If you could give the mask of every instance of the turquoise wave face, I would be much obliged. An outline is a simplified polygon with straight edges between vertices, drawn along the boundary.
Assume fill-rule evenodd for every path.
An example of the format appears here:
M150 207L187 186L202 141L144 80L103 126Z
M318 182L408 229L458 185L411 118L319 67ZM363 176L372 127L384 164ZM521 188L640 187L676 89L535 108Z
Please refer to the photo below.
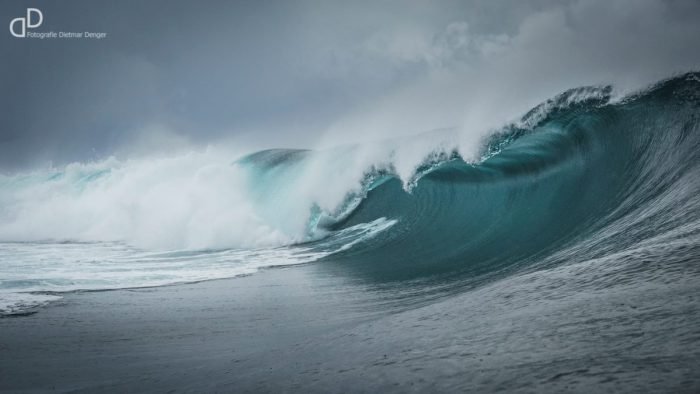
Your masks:
M615 102L610 102L610 88L569 91L533 110L517 125L506 127L487 141L479 163L467 163L456 153L444 153L420 168L409 190L391 171L368 170L363 190L347 196L352 211L322 224L331 236L312 243L313 248L327 249L334 243L333 232L382 218L398 221L396 225L359 245L325 258L337 263L326 266L377 282L424 279L453 281L463 285L506 274L511 270L588 259L611 254L662 238L669 242L699 231L700 203L699 149L700 145L700 79L696 72L663 82L640 94ZM311 152L303 151L265 151L246 158L262 174L280 173Z

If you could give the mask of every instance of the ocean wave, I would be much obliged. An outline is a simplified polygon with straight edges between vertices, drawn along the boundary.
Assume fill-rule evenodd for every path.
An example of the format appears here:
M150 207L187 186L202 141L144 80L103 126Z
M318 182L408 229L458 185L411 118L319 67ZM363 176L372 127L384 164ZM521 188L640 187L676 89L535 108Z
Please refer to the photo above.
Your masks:
M19 265L0 267L3 278L15 277L0 282L6 293L74 290L166 284L247 274L265 266L331 260L350 273L374 281L410 280L446 276L471 283L513 270L617 255L660 238L672 243L700 232L700 176L700 80L695 72L663 81L641 92L616 100L610 87L587 87L570 90L532 109L520 119L488 135L478 146L467 149L450 133L419 136L367 145L347 146L320 151L275 149L258 152L231 162L230 158L195 152L183 157L121 162L116 160L0 177L0 240L7 242L0 249L49 240L55 256L69 256L53 263L56 277L47 282L28 271L18 272L24 263L42 273L41 258L25 250L29 264L14 256ZM129 249L117 259L96 251L93 260L73 256L51 242L97 242L96 250L115 242ZM140 251L176 250L189 255L155 266L142 260ZM75 280L76 272L70 265L94 273L91 280L106 272L116 272L107 282ZM127 278L118 272L126 266L142 274ZM17 285L19 279L31 284Z

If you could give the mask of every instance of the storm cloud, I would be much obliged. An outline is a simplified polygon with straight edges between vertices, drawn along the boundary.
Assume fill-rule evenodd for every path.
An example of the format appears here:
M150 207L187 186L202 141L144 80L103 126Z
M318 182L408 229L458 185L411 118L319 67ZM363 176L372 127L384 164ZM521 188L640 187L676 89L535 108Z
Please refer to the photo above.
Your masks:
M622 90L632 90L677 73L700 68L700 3L694 0L488 1L439 1L331 2L289 1L235 2L213 1L135 1L70 0L1 2L0 13L5 23L24 14L27 6L41 9L45 21L36 31L107 32L105 39L38 39L13 37L7 29L0 36L1 75L0 168L4 173L37 166L91 160L113 155L125 157L229 143L254 149L274 147L312 147L401 135L445 127L479 131L494 127L554 94L575 86L613 83Z

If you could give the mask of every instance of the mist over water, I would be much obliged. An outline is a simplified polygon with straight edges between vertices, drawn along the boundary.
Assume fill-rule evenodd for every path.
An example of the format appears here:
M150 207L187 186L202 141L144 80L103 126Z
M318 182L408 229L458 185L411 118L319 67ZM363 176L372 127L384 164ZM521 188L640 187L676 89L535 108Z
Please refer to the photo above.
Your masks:
M401 1L320 4L303 0L282 4L171 1L155 0L136 7L100 1L72 0L66 3L42 1L35 5L44 13L46 31L105 31L109 37L102 40L18 40L9 34L0 37L5 65L1 83L10 92L1 100L6 111L0 122L0 173L12 173L73 163L100 161L113 155L121 161L202 150L206 147L232 144L239 155L267 148L325 149L348 143L365 144L441 128L459 128L470 146L489 130L499 128L550 97L571 88L608 83L627 93L674 74L697 69L700 59L697 48L699 6L696 1L614 0L575 1L527 0L513 4L475 0L441 2ZM0 5L3 15L18 16L26 12L27 5L6 1Z

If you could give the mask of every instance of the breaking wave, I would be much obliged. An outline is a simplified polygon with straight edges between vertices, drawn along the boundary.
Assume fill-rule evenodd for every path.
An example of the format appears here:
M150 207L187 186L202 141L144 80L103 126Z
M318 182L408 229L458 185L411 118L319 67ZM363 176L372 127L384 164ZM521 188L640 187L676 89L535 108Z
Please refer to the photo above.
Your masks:
M262 267L331 260L374 280L391 281L437 277L482 278L520 268L599 258L657 245L671 246L693 259L700 247L700 76L691 72L659 83L644 91L613 101L610 87L585 87L571 90L541 104L517 121L489 135L476 149L461 146L454 133L436 133L362 146L347 146L321 151L276 149L258 152L234 161L207 153L193 153L182 157L122 162L112 159L99 163L70 165L64 168L0 177L1 299L6 293L5 313L26 309L31 302L16 296L20 293L158 285L247 274Z

